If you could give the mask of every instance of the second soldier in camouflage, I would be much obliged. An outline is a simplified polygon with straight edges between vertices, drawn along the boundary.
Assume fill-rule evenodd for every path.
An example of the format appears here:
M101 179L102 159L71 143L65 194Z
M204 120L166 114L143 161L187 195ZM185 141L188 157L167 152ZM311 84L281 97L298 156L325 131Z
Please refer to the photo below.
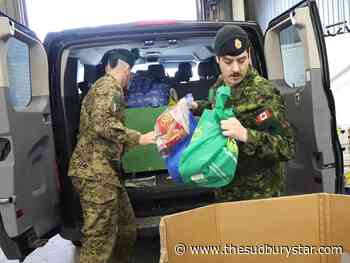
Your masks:
M121 160L124 149L138 145L154 143L154 137L153 132L142 135L137 131L128 129L124 125L124 90L127 86L130 76L130 71L135 61L135 57L130 51L123 49L115 49L107 52L102 59L102 63L106 70L106 74L97 81L87 94L83 101L81 110L79 135L78 142L70 162L69 175L75 188L79 193L84 218L79 263L131 262L130 261L136 237L136 226L134 213L127 193L120 179L121 173L111 164L111 160Z
M221 75L210 91L209 102L199 102L197 112L201 112L204 108L211 107L215 100L216 89L222 85L228 85L232 88L231 97L227 106L233 106L236 117L221 122L221 126L224 135L236 139L239 147L238 164L235 177L229 185L216 190L216 197L218 201L231 201L264 198L279 196L283 190L284 180L284 162L293 158L295 149L293 132L286 117L284 101L278 90L273 87L271 82L260 76L251 65L249 50L250 44L247 33L241 27L229 25L222 28L218 31L215 40L216 59L221 71Z

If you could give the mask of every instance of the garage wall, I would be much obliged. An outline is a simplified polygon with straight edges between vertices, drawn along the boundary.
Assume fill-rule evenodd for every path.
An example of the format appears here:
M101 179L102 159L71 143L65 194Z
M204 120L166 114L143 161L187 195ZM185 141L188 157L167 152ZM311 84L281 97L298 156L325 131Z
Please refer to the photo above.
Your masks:
M287 10L294 5L300 2L300 0L246 0L246 15L249 20L257 20L264 32L266 29L269 21L278 15L282 13ZM316 0L318 6L321 19L324 29L327 25L331 25L345 20L349 22L350 20L350 0ZM338 29L336 27L331 29L331 33Z

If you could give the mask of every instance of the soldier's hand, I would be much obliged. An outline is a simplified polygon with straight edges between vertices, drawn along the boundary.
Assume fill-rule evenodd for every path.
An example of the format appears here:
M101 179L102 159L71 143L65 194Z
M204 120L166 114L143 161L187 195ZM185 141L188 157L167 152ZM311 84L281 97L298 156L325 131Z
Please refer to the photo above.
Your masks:
M155 143L155 135L154 131L152 131L141 135L139 140L139 144L142 145L156 144Z
M246 142L248 137L247 130L240 122L237 118L229 118L231 119L223 120L221 122L221 129L223 130L223 134L224 136L231 137L237 140L242 142Z
M194 110L198 109L198 103L194 101L193 100L191 107L191 109L195 109Z

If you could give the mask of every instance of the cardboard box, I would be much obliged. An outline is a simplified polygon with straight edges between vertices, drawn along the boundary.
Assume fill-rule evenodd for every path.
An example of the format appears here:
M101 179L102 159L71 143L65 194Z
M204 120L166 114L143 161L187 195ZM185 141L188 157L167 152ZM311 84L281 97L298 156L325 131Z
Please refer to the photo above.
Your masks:
M161 242L161 257L160 262L165 263L192 262L239 262L248 263L252 262L267 263L283 262L346 263L350 262L350 234L350 196L321 193L306 195L236 202L216 204L168 216L162 218L160 226ZM322 254L331 254L333 249L334 255L320 255Z

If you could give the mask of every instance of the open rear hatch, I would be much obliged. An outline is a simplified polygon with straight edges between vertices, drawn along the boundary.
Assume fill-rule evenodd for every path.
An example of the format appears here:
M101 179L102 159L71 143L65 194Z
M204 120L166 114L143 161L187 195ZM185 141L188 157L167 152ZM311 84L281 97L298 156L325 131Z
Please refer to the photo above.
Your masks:
M199 62L213 56L213 39L217 30L226 23L196 22L185 22L168 21L155 23L135 23L118 26L113 26L72 30L49 34L45 41L50 64L53 119L54 126L66 128L55 133L56 147L60 177L67 177L68 162L74 148L76 134L73 127L77 125L68 122L78 118L69 118L72 111L78 112L76 105L72 105L73 97L79 95L78 91L71 92L77 82L79 67L83 64L97 65L104 52L109 49L119 47L130 48L138 48L145 59L144 63L152 62L158 56L158 63L179 62L189 58L189 54L194 62ZM130 179L126 183L137 216L156 216L184 210L214 202L214 197L212 189L202 189L173 184L154 145L135 149L124 155L123 166ZM153 130L155 117L165 108L135 108L126 110L126 125L143 132ZM262 74L266 76L264 57L262 51L262 35L256 23L247 22L239 24L247 30L251 38L255 52L253 57L255 66ZM158 54L164 52L164 57ZM203 39L208 39L204 43Z

